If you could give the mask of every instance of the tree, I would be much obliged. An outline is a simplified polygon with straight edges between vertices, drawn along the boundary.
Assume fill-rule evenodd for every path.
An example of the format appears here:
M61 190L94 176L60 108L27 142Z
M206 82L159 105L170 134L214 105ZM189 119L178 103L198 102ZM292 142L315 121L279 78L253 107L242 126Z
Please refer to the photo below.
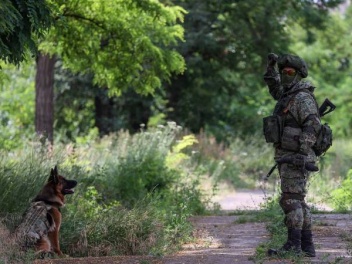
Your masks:
M179 24L183 18L184 10L176 6L165 6L154 0L147 1L143 0L135 1L131 0L107 1L101 0L73 1L61 1L53 1L58 11L56 23L40 46L44 54L55 54L62 59L64 66L77 73L91 74L95 85L108 88L109 95L119 95L123 91L131 89L141 94L151 94L161 86L162 81L169 80L172 73L182 73L184 69L184 62L182 56L171 47L183 38L183 29ZM53 74L48 72L44 73L50 76ZM46 87L46 89L53 89L53 87Z
M35 56L37 49L37 38L42 36L45 31L49 28L52 22L50 8L45 0L2 0L0 8L0 60L4 60L5 62L17 64L24 60L26 52L29 49Z
M261 118L264 114L268 114L274 103L268 95L263 83L262 77L266 61L266 55L270 52L290 52L289 48L291 41L288 29L291 25L300 24L303 30L309 33L310 41L314 41L314 28L323 29L328 15L328 8L335 6L343 1L298 1L294 0L282 1L278 0L258 1L253 0L243 1L220 1L215 0L195 1L189 0L176 0L172 2L180 5L189 12L185 19L185 42L180 45L178 50L185 57L187 69L184 75L174 77L171 83L167 85L168 105L172 110L167 117L196 132L203 128L223 139L230 135L237 135L242 132L261 131Z
M270 113L274 103L267 92L262 76L266 63L265 59L268 52L295 52L302 49L294 49L291 44L295 42L294 35L290 29L295 25L302 25L298 32L306 32L307 36L303 43L313 42L318 33L328 24L328 8L337 5L340 1L329 1L324 5L316 1L279 1L275 0L265 1L228 1L222 2L210 0L204 1L174 1L174 4L181 5L189 12L185 17L185 42L176 47L186 60L188 70L182 75L174 75L169 83L162 84L166 87L166 96L164 90L156 90L152 98L139 95L132 92L123 92L119 98L107 98L107 91L99 93L99 102L104 103L104 118L105 128L100 130L107 133L122 128L133 130L132 123L136 125L145 122L154 115L160 117L165 116L160 120L173 120L197 133L202 128L224 140L228 136L252 133L261 130L261 117ZM136 114L128 116L132 111ZM66 88L65 92L70 93Z
M28 49L35 57L37 50L37 41L46 31L52 24L51 10L48 4L45 0L3 0L0 7L0 14L1 18L0 25L0 59L8 63L18 64L25 59L27 51ZM48 111L47 95L45 93L37 95L37 105L44 99L44 107L38 112L36 112L36 125L39 124L38 131L46 130L51 135L53 131L49 131L46 123L40 123L41 120L46 120L42 118ZM45 78L40 82L40 76L42 63L38 63L39 69L37 77L39 81L37 87L38 92L42 86L49 84L45 81L50 80L49 76L41 75ZM42 60L39 58L38 62L46 62L46 60ZM45 92L47 90L42 90L40 91Z
M53 135L54 113L54 106L53 102L54 98L53 90L54 80L54 72L55 58L47 54L40 54L37 59L37 66L35 88L36 93L35 116L35 127L36 133L45 136L53 144Z
M0 149L11 150L22 147L25 142L29 142L25 139L31 138L33 134L33 126L35 102L34 90L35 76L34 62L28 61L29 62L24 61L19 66L11 64L1 63L1 71L3 74L4 78L0 78L0 145Z
M292 38L297 41L292 45L292 50L299 50L301 55L308 63L309 76L308 77L316 87L315 92L318 102L322 103L325 98L329 98L337 107L335 111L322 119L323 122L328 122L333 129L334 137L351 137L351 132L352 122L348 114L352 106L352 98L350 94L350 88L352 84L351 69L350 61L352 60L352 56L350 50L350 45L352 38L350 33L352 29L352 6L350 6L343 15L335 12L327 18L328 25L324 31L312 30L315 37L315 42L309 42L310 34L304 34L300 29L298 25L292 28Z
M102 136L122 129L128 130L132 133L139 131L142 123L148 126L150 118L153 113L153 108L157 107L160 89L152 95L140 95L131 89L128 91L122 92L120 96L109 96L109 90L92 85L92 76L88 75L74 74L68 70L63 69L59 64L55 69L55 131L60 131L60 134L64 135L69 139L74 141L94 132L95 134L95 127L99 129L99 134Z

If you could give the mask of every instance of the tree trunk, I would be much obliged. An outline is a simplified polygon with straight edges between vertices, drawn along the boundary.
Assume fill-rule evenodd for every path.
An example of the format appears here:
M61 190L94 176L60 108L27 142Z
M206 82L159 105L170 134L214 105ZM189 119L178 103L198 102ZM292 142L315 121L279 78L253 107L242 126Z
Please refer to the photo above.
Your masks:
M99 89L95 97L95 124L99 131L100 136L103 136L108 134L113 131L113 100L107 96L107 88L99 88Z
M54 114L54 75L54 71L55 57L47 54L39 54L37 60L36 85L35 83L36 91L36 98L35 121L35 130L38 135L43 136L49 140L52 145L53 141L53 136Z

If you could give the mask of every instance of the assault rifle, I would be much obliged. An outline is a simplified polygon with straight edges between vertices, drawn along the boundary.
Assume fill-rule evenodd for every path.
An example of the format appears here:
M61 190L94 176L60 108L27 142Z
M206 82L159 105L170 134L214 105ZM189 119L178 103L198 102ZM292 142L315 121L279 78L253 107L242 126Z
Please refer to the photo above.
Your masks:
M319 108L319 113L320 117L322 117L331 112L335 110L336 108L336 107L327 97Z
M296 155L281 157L283 158L278 159L275 164L268 173L265 177L264 180L267 180L276 168L279 165L285 163L301 166L308 171L314 172L319 171L319 169L314 163L308 162L310 163L304 161L305 157L304 156L299 154L294 154Z

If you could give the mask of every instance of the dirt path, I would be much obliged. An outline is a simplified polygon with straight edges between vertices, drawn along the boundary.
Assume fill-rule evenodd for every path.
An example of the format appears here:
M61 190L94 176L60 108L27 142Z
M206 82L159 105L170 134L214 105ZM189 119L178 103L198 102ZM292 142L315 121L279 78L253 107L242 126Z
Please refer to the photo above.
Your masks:
M198 217L193 220L198 229L208 232L208 239L211 243L204 247L193 245L183 251L178 253L176 260L171 260L165 263L179 264L184 263L221 263L225 264L236 263L256 263L253 258L257 246L267 240L269 236L265 228L265 223L235 223L239 216L212 216L208 217ZM351 253L347 249L347 242L341 238L350 234L352 230L352 218L350 215L338 214L319 214L314 216L314 237L317 255L316 258L306 258L303 263L352 263ZM284 260L272 259L268 259L261 263L267 264L272 263L291 263ZM203 240L207 241L206 236Z
M271 259L267 259L262 262L255 262L253 257L257 246L268 239L269 235L265 227L265 223L255 223L249 222L243 223L238 215L223 215L219 216L201 216L192 218L191 220L195 228L195 234L199 238L196 243L189 244L184 246L183 250L174 255L161 258L144 257L115 257L93 258L51 260L39 262L44 263L66 264L73 263L124 263L128 264L133 263L140 264L155 263L178 264L227 264L238 263L242 264L251 263L262 263L266 264L275 263L290 263L285 260ZM316 246L317 258L306 258L303 263L352 263L351 253L348 249L347 243L342 237L347 235L351 235L352 227L352 216L347 214L320 214L313 215L314 221L314 238ZM263 192L246 192L239 192L223 197L218 201L224 209L230 210L239 209L258 209L265 196Z

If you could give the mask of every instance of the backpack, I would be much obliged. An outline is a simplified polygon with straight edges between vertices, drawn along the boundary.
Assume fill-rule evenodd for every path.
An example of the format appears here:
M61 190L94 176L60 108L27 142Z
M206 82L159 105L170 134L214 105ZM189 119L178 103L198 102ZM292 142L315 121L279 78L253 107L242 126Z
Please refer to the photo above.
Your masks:
M326 123L321 125L321 128L319 133L317 137L316 143L314 144L313 149L315 153L317 156L321 156L325 154L328 149L332 146L333 136L332 130L331 130L330 126ZM319 113L320 117L322 117L336 109L336 107L327 97L319 108Z

